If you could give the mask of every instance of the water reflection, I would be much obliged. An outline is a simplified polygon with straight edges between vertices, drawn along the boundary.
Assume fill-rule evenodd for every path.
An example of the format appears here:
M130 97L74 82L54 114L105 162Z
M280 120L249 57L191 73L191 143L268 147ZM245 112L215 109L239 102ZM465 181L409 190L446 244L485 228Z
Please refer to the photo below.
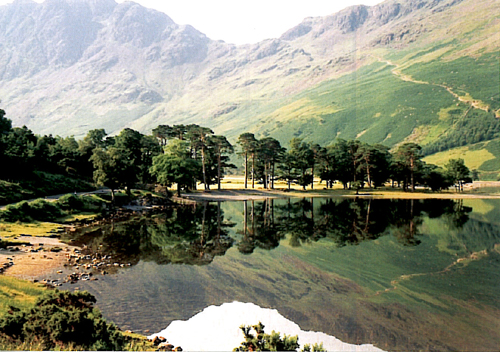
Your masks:
M67 234L65 240L70 239L73 244L84 247L83 254L104 253L112 257L118 262L126 262L135 266L140 260L153 261L159 264L178 264L205 265L211 263L214 257L222 255L231 247L234 241L228 234L227 229L235 225L224 221L220 203L213 204L204 203L199 206L192 206L172 207L160 215L150 216L89 228L82 228L76 232Z
M469 219L468 215L473 209L465 206L461 200L391 200L353 199L340 200L336 199L316 200L316 207L314 198L303 199L296 201L288 200L277 205L273 199L266 200L258 203L245 201L243 213L243 238L238 244L239 251L246 254L252 253L255 248L270 249L277 247L281 239L288 236L291 246L297 247L307 243L315 242L325 237L336 243L339 248L348 245L356 245L364 241L376 239L383 235L390 233L396 236L402 245L414 246L420 243L417 237L424 216L431 218L446 217L448 228L453 229L461 228Z
M87 252L99 252L111 255L119 261L126 262L134 265L141 261L153 261L158 264L175 264L206 265L211 263L216 256L223 256L235 243L239 252L247 255L253 253L256 248L271 250L279 246L282 239L287 238L291 247L297 247L326 238L340 247L354 245L390 234L396 237L398 242L405 246L416 246L420 243L419 236L423 218L444 218L449 229L457 229L463 227L467 222L472 209L463 205L461 200L409 200L337 199L324 199L305 198L298 200L280 200L268 199L261 201L244 201L238 228L232 235L229 231L237 224L226 220L220 203L203 202L195 206L172 207L163 213L92 228L87 228L68 234L75 244L86 247Z
M350 343L372 343L384 350L493 350L500 339L500 300L498 296L500 277L500 225L491 218L500 211L500 202L479 203L479 211L460 200L391 200L307 198L200 204L194 207L171 208L164 213L96 228L87 228L70 236L89 251L109 255L119 263L131 263L130 267L108 269L110 274L95 281L79 282L78 286L95 294L104 315L126 329L160 331L174 320L187 320L206 307L234 301L252 302L262 307L275 308L284 316L300 325L303 330L321 331Z

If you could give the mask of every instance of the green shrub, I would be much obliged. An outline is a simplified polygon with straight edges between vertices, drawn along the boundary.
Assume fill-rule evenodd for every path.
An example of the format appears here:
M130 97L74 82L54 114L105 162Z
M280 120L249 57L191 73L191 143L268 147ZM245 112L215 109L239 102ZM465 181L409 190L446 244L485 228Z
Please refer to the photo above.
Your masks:
M123 350L126 340L114 324L106 322L98 309L93 306L96 301L94 296L87 292L72 292L55 290L48 292L36 301L35 305L28 309L20 309L12 307L6 316L0 318L0 335L4 340L26 345L37 343L45 349L63 349L72 348L90 350Z
M29 203L30 208L30 212L29 216L34 219L42 221L47 220L54 220L57 218L62 216L63 214L58 204L41 199L37 199Z
M30 202L24 201L9 205L1 212L0 217L3 221L12 222L20 221L23 222L29 222L34 220L45 221L50 221L62 216L63 213L57 204L40 199Z
M84 209L85 205L85 200L84 202L83 197L71 194L67 194L61 197L60 197L57 203L58 203L61 209L71 211L80 210Z

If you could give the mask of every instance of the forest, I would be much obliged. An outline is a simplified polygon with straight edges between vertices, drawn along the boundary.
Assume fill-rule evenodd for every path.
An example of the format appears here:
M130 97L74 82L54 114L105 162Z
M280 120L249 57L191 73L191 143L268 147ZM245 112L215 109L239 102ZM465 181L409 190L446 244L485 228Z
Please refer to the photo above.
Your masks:
M279 141L271 137L257 139L253 133L241 133L234 147L224 135L215 135L211 129L197 125L159 125L148 136L129 128L123 129L117 136L108 136L104 129L92 129L81 141L74 138L48 135L36 135L26 127L13 127L4 110L0 110L0 161L3 166L0 172L0 179L15 185L29 185L42 178L59 189L45 190L45 194L69 192L94 187L109 187L114 198L114 191L120 189L129 190L152 183L167 186L177 185L177 192L195 190L198 183L208 190L215 184L219 190L224 175L235 170L234 160L243 160L240 169L245 175L244 188L255 188L257 184L266 189L273 189L277 180L285 181L289 190L294 183L305 189L314 187L313 178L320 178L329 189L338 181L346 189L377 188L387 183L413 191L417 185L436 191L446 189L454 185L460 190L465 182L471 182L470 172L462 159L451 159L444 169L424 162L422 148L416 143L405 143L392 150L381 144L372 145L355 140L338 139L326 147L294 137L289 143L289 149L283 147ZM58 183L54 181L54 175L72 181Z

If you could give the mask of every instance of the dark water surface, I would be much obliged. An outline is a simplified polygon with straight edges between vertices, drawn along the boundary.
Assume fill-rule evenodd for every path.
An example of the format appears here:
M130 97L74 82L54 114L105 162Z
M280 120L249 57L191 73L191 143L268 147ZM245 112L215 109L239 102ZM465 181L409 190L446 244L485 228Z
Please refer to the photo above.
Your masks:
M63 288L87 290L94 294L104 315L125 329L155 332L162 330L173 320L188 319L208 306L234 301L251 302L266 308L273 308L305 330L321 331L350 343L369 343L386 350L453 350L482 351L499 350L500 343L500 200L412 200L304 199L211 203L169 210L165 213L83 231L72 235L77 244L86 245L89 252L109 255L118 263L130 263L130 267L109 267L107 276L99 276L99 281L82 281Z

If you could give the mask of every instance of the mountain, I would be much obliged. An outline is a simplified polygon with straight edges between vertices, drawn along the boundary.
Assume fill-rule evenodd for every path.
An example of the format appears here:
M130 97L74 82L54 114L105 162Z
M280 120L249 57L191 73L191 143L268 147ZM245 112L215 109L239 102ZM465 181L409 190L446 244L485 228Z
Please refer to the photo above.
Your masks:
M177 25L166 15L131 2L118 4L111 0L47 0L41 4L26 0L17 0L11 4L0 7L0 97L2 107L17 126L25 124L37 133L82 136L92 128L105 128L109 134L128 126L146 132L160 124L197 123L211 128L234 139L242 132L249 131L259 136L273 136L285 143L295 135L327 145L337 137L346 139L357 138L372 143L382 143L391 147L403 141L417 141L428 154L459 148L469 148L487 162L485 173L500 170L500 152L497 141L500 136L499 56L500 48L500 4L495 0L388 0L376 6L353 6L328 16L307 19L277 38L250 45L237 46L208 38L193 27Z

